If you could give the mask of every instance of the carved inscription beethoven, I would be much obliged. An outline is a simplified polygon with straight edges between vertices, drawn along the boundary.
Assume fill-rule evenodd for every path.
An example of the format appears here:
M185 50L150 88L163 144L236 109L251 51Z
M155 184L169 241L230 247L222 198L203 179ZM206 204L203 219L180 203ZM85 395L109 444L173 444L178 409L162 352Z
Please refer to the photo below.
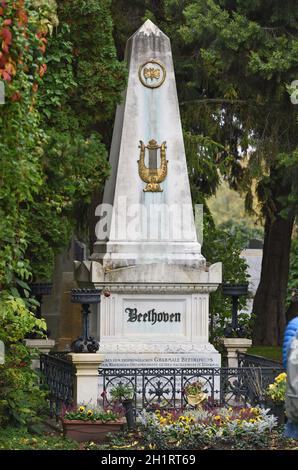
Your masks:
M127 322L147 322L153 325L157 323L164 322L181 322L181 313L177 312L178 313L156 312L154 308L145 313L140 313L137 308L126 308L125 311L128 315Z

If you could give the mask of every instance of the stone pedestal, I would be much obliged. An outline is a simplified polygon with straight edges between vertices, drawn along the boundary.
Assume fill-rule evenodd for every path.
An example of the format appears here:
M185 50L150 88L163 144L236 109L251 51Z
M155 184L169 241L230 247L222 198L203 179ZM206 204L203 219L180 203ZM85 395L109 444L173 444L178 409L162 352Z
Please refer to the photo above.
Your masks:
M238 353L244 353L250 348L252 344L252 340L251 339L243 338L224 338L223 337L222 342L226 349L226 354L228 365L228 367L238 367Z
M26 339L25 342L27 347L34 349L38 349L39 353L42 354L47 354L54 348L56 343L55 340L49 339ZM34 358L32 361L32 365L31 366L34 370L39 369L40 365L40 361L38 356L38 358Z
M74 396L76 405L83 405L96 406L100 403L99 388L99 378L98 369L102 364L104 360L104 355L96 353L95 354L87 353L82 354L70 353L69 356L71 357L72 361L76 368L76 373L75 392Z
M86 284L92 284L106 293L102 294L97 323L100 327L98 334L100 338L100 351L106 355L104 366L119 367L220 367L221 362L220 355L209 342L209 293L216 289L221 279L221 263L216 264L202 270L198 270L175 265L153 264L124 268L104 272L102 265L94 260L76 264L76 277Z

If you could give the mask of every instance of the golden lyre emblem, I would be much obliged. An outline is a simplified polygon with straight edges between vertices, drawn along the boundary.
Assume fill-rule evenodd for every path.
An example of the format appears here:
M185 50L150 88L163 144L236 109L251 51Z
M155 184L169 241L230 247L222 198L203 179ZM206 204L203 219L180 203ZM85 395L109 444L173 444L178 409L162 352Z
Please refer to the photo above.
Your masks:
M146 147L143 142L144 141L140 141L140 158L138 162L139 177L147 184L143 191L146 192L161 192L163 191L160 186L160 183L164 181L167 175L167 168L168 162L166 159L166 142L164 142L159 146L154 139L151 139ZM149 164L146 168L145 161L145 152L147 148L149 155ZM160 165L161 166L157 167L157 159L158 149L160 149Z

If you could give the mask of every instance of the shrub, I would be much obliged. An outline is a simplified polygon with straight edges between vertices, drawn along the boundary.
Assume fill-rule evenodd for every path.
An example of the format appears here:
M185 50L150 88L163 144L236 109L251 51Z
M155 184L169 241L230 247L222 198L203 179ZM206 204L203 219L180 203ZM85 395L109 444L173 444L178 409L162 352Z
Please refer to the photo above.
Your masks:
M40 390L39 383L39 377L31 368L31 363L34 353L25 346L22 341L25 335L30 332L34 327L38 332L45 328L45 322L35 318L34 314L30 311L24 300L20 298L16 298L4 291L0 296L0 340L5 344L5 363L0 366L0 425L5 426L11 424L31 426L39 422L46 409L45 393Z

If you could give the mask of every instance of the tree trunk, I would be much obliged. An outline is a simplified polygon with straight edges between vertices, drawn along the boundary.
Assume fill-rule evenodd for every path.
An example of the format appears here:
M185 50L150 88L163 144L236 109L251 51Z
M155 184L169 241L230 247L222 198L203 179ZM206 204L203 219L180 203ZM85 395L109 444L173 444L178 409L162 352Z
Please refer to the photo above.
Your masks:
M266 216L263 254L261 276L260 282L254 299L253 312L256 317L253 335L253 343L256 345L265 345L272 346L281 345L283 340L283 334L285 323L285 300L286 296L289 271L289 263L291 243L291 238L294 221L294 217L290 216L286 219L278 215L274 220Z

